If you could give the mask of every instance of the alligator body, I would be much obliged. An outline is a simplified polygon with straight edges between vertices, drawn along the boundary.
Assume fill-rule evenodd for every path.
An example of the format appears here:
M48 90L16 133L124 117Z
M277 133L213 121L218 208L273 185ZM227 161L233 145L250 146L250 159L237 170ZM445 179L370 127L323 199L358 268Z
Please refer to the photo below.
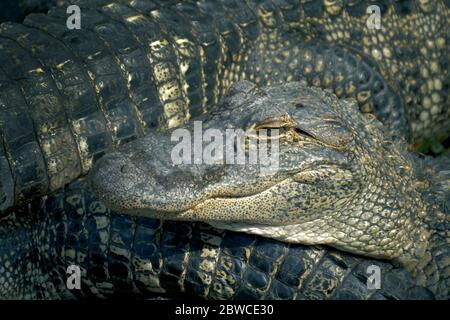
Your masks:
M247 139L236 139L231 147L225 151L242 149L247 161L239 164L226 162L224 156L199 164L174 162L174 152L179 141L173 138L178 129L162 133L154 132L102 157L93 168L89 177L92 191L110 208L123 213L162 219L206 222L218 228L250 233L287 242L313 245L324 244L349 252L374 258L388 259L400 264L409 270L438 296L447 298L448 282L447 270L450 250L448 232L450 218L437 203L429 202L421 193L422 183L418 177L417 169L422 170L401 146L380 130L381 126L375 119L366 120L351 101L339 101L335 96L320 90L304 87L294 82L264 89L246 81L235 85L219 110L201 118L204 130L240 130L252 137L258 134L248 130L255 128L259 134L268 129L279 131L270 135L258 135L252 147L277 140L277 145L265 148L269 158L276 152L278 161L273 171L261 171L268 163L250 161L252 148ZM448 193L448 172L430 175L447 183L438 188L429 185L425 187L427 193ZM195 147L184 152L191 156L195 154ZM193 131L193 126L186 126L184 130ZM207 147L212 141L203 141ZM207 155L205 146L203 156Z
M3 220L0 226L1 269L0 298L5 299L68 299L93 296L103 298L120 294L125 297L146 298L156 295L179 296L184 293L192 297L211 299L431 299L435 296L427 289L417 285L411 274L384 261L362 258L324 248L299 245L292 245L251 235L220 230L200 223L166 222L156 219L135 217L123 214L112 213L100 202L92 196L80 182L76 182L32 207L26 216L11 216ZM66 284L68 276L67 269L71 264L81 267L81 290L68 290ZM379 266L381 273L381 289L368 289L367 281L370 265Z
M450 158L434 159L411 158L408 164L414 167L414 186L420 183L426 186L417 189L427 208L431 238L425 240L427 255L422 259L419 273L411 272L386 260L374 259L353 255L326 247L289 244L264 237L216 229L204 223L166 221L141 216L149 212L142 211L136 216L111 211L88 190L84 181L74 182L63 190L32 203L26 210L4 219L0 225L1 245L0 256L2 276L0 291L7 298L65 298L90 296L105 297L120 294L138 297L147 297L152 294L187 294L209 299L448 299L449 277L448 215L449 203L449 171ZM258 109L277 107L288 101L293 88L306 101L309 93L319 93L293 83L281 87L285 92L281 100L271 91ZM376 136L372 123L361 117L355 106L347 102L341 104L342 111L354 114L353 124L360 127L359 134L365 134L369 145ZM225 105L239 106L240 102L261 101L250 90L246 99L238 89L234 90L216 115L225 121L229 114ZM82 271L82 290L68 290L66 284L66 268L71 265L79 266ZM322 92L324 98L322 106L316 105L318 114L325 114L330 105L336 98ZM381 273L380 287L371 287L367 280L375 266ZM92 173L98 186L104 180L98 172L108 161L101 159ZM392 224L399 218L406 226L408 222L398 212L384 217ZM378 204L387 203L388 194L380 193ZM394 156L399 151L393 146L383 156ZM314 203L309 202L310 207L303 210L303 216L315 210ZM419 220L416 207L407 215ZM352 156L362 159L366 156L365 151ZM137 142L126 145L127 149L134 149ZM106 198L115 197L116 193L107 193ZM334 122L333 130L337 131L338 122ZM122 161L117 161L118 166L127 165ZM116 175L110 170L112 181ZM291 195L300 199L304 195Z
M448 50L449 10L447 1L427 3L411 1L381 5L383 16L383 30L374 30L366 28L365 1L344 4L317 1L302 3L295 1L205 1L161 4L146 0L113 2L99 1L80 1L84 26L79 30L69 30L66 26L67 13L64 8L55 8L47 14L32 14L21 24L5 23L0 28L0 97L1 101L0 120L3 146L0 150L1 175L0 196L0 209L4 211L31 198L47 194L87 173L97 158L126 142L142 136L152 127L167 128L176 126L213 108L234 81L247 79L264 86L300 79L308 84L333 90L339 97L355 97L364 112L373 112L390 127L414 143L430 136L446 136L449 127L448 88Z

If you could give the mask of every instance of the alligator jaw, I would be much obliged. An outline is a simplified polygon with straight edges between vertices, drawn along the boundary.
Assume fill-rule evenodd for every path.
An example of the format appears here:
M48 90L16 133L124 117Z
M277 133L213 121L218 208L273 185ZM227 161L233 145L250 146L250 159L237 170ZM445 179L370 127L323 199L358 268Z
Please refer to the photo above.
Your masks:
M367 121L352 103L339 101L329 93L292 83L286 86L269 88L257 94L247 91L254 99L235 99L240 90L234 90L220 111L202 119L204 127L218 129L267 127L280 129L279 156L279 168L267 175L261 175L257 165L172 164L170 160L174 144L170 138L173 131L151 133L142 139L133 142L98 161L90 175L91 187L95 194L111 208L127 213L174 220L203 221L222 228L257 234L288 242L311 244L327 244L346 251L378 258L396 259L405 265L416 265L428 240L424 232L424 225L418 212L424 207L412 184L414 176L399 169L408 166L408 161L396 147L387 148L379 124L374 120Z

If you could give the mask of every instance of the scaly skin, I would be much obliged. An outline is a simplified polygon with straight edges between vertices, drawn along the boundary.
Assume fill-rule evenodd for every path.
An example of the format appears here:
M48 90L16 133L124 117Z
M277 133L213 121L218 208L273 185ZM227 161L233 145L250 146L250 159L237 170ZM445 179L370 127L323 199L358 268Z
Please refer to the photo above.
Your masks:
M52 9L48 15L34 14L27 17L23 24L5 23L0 29L0 127L2 138L0 153L0 210L4 211L17 205L55 190L87 173L97 158L126 142L142 136L152 127L167 128L174 127L213 108L234 81L249 79L262 86L302 79L307 84L331 89L340 97L356 97L362 112L373 112L387 125L415 144L430 136L446 137L449 128L448 87L448 33L449 1L424 2L414 1L382 5L382 30L367 29L364 11L369 2L359 1L348 3L341 9L339 3L315 1L304 3L293 1L207 1L160 4L145 0L123 0L108 4L106 0L80 1L83 23L82 30L67 30L66 25L67 14L64 8Z
M123 213L170 220L201 221L220 228L260 235L287 242L313 245L325 244L347 252L397 261L432 288L440 278L440 295L448 289L444 273L449 261L448 230L449 217L424 200L417 187L419 181L409 154L382 132L380 123L376 120L366 121L351 101L339 101L335 96L320 90L304 87L294 82L262 90L249 82L242 82L232 88L230 97L226 99L220 110L202 118L203 130L215 129L222 133L227 129L240 129L245 132L252 128L259 130L266 128L278 129L281 135L276 137L279 145L277 169L261 175L264 165L259 158L255 165L246 158L245 164L225 163L225 153L210 164L174 163L173 152L180 141L173 138L173 131L149 133L146 137L134 141L103 157L96 163L89 176L92 191L108 207ZM437 262L436 255L442 248L447 254L444 262ZM203 157L211 141L206 139L203 143ZM185 152L193 158L195 146ZM242 146L247 158L251 149ZM234 144L234 149L243 143L238 140ZM189 125L185 129L193 133L193 126ZM259 144L266 138L258 138ZM433 273L426 268L428 264Z
M385 260L367 258L334 250L330 247L289 244L258 236L216 229L203 223L166 221L111 211L88 190L84 181L77 181L60 191L33 203L29 207L0 221L0 296L4 298L64 298L121 295L145 298L155 294L179 295L184 294L210 299L411 299L448 298L449 278L449 249L447 237L448 223L433 218L441 212L449 213L449 158L425 159L409 156L392 144L383 151L385 156L406 157L407 163L413 167L415 189L429 212L428 227L434 229L427 248L428 256L421 261L421 272L414 274ZM284 103L288 104L292 95L299 96L312 115L329 114L330 108L338 106L345 116L334 122L330 132L342 133L349 122L359 129L355 132L366 138L368 144L379 138L386 138L377 127L377 122L369 121L360 116L354 104L347 101L339 102L328 94L293 84L283 86L285 92L277 97L277 88L268 90L266 98L262 99L260 94L248 90L249 84L244 83L235 88L215 117L225 120L230 109L238 109L253 101L263 110ZM68 290L66 286L66 268L72 264L80 266L82 273L82 290ZM368 269L373 264L381 269L381 289L369 289L367 285ZM365 146L359 145L360 152L353 154L357 162L367 157ZM317 204L310 202L311 208L303 208L303 215L317 214ZM384 190L377 195L381 204L386 194ZM314 157L314 149L306 147L307 155ZM324 103L314 104L318 94ZM106 162L101 159L96 165L101 166ZM391 157L390 166L396 166ZM296 147L289 146L294 154ZM323 153L331 156L335 152ZM354 171L356 180L359 172Z
M0 153L0 210L6 210L31 198L47 194L87 173L96 159L124 142L145 134L150 127L165 128L183 123L187 118L206 111L217 102L232 83L240 79L251 79L262 85L298 79L313 85L331 89L340 97L356 96L363 111L374 110L378 117L415 141L434 134L445 136L448 129L448 1L430 2L408 1L398 5L382 6L384 30L365 29L367 1L347 3L343 9L329 1L324 5L319 1L304 3L278 1L274 4L237 2L236 9L224 9L221 4L211 1L180 5L165 11L155 10L159 5L148 1L121 1L102 8L100 13L83 8L83 29L75 33L65 28L66 10L56 10L47 15L32 15L22 24L5 24L1 26L0 115L0 132L3 138ZM174 16L184 23L173 23ZM88 1L90 5L106 1ZM23 231L28 228L23 220ZM189 72L183 73L187 65Z

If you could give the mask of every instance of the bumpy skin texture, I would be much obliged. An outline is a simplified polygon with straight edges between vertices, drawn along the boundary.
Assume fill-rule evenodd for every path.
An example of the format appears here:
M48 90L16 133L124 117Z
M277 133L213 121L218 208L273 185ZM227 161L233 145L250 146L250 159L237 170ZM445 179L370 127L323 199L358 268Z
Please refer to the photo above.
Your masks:
M83 8L83 30L76 34L65 28L66 10L54 11L48 15L32 15L22 25L6 24L1 26L0 117L2 144L0 151L0 209L4 210L31 197L45 194L77 178L88 171L95 160L105 152L146 132L146 128L174 126L214 105L234 81L247 78L263 84L304 78L305 82L333 89L340 96L357 96L363 111L374 109L377 115L402 132L414 131L416 139L424 129L428 134L445 132L448 119L448 95L448 1L427 3L413 1L381 7L390 10L387 19L392 24L401 23L401 27L378 32L366 30L364 13L367 3L363 1L348 2L342 10L338 4L316 1L304 3L281 1L263 3L237 2L229 5L211 1L178 5L176 9L154 10L162 5L148 1L122 1L93 11ZM26 222L19 220L20 231L3 224L7 230L29 235ZM4 260L7 279L12 274L9 260ZM284 31L295 30L301 34L286 38ZM303 41L309 38L315 39L313 45L306 48ZM426 50L420 44L424 37L431 41ZM314 50L327 53L314 61ZM417 59L420 63L405 62L401 56ZM9 249L16 246L5 240L1 242ZM370 53L376 62L357 51ZM385 31L398 40L387 39ZM328 68L323 68L323 61L329 61ZM416 124L420 116L425 124ZM39 277L29 277L30 281L38 281ZM387 58L379 60L380 52ZM289 75L278 70L290 70ZM409 79L398 84L397 79ZM288 54L293 51L297 59ZM383 50L386 45L393 50Z
M184 293L201 298L214 299L430 299L434 297L430 291L417 285L411 274L386 262L355 257L344 253L318 247L292 245L259 237L215 229L205 224L197 223L165 222L155 219L133 217L129 215L113 213L89 193L82 182L75 182L65 189L33 205L28 213L6 217L0 225L0 298L54 299L96 296L101 298L119 294L144 298L150 297L154 294L177 294ZM66 286L66 267L72 264L80 266L82 271L81 290L68 290ZM367 286L367 268L371 264L381 268L381 290L369 290Z
M51 8L55 6L61 6L67 4L62 0L4 0L0 2L0 23L7 21L18 22L22 22L26 15L33 13L38 13L40 12L45 13Z
M420 273L411 273L386 261L360 257L324 247L284 243L262 237L220 230L199 222L172 222L112 212L89 191L82 180L72 183L63 190L34 202L26 209L0 221L0 293L6 298L41 298L106 297L117 294L145 298L156 294L185 294L210 299L430 299L435 298L448 299L449 273L448 220L440 221L434 217L442 211L448 216L449 187L450 178L448 170L450 158L426 159L411 158L408 163L421 173L414 182L423 186L417 190L429 209L429 228L435 228L425 258L421 263ZM80 266L82 271L82 290L68 290L66 286L66 267L73 264ZM381 288L376 290L367 287L368 266L377 265L381 270ZM361 133L373 134L369 125L359 114L356 108L345 101L345 112L354 113L356 125L362 124ZM241 92L232 89L230 98L223 104L237 104L243 100ZM330 103L330 95L323 92L324 102ZM306 88L302 89L309 93L320 92ZM287 97L293 84L286 86ZM222 107L218 115L228 113ZM277 105L275 99L269 105ZM390 155L397 150L392 147ZM329 108L325 103L322 108Z
M390 127L414 143L429 136L446 136L449 127L448 88L448 43L449 3L412 1L397 3L380 3L383 13L382 30L367 29L364 12L368 2L356 1L347 3L314 1L302 3L295 1L216 1L182 2L170 1L165 4L145 0L108 2L104 0L91 1L74 1L82 7L82 30L67 30L65 8L51 10L48 15L36 14L28 16L22 25L7 23L0 27L0 122L2 137L1 162L0 210L4 211L31 198L46 194L74 180L87 172L98 157L124 143L146 134L148 129L154 127L164 128L177 126L215 106L233 82L246 79L265 85L301 79L308 84L331 89L340 97L356 97L363 112L373 112Z

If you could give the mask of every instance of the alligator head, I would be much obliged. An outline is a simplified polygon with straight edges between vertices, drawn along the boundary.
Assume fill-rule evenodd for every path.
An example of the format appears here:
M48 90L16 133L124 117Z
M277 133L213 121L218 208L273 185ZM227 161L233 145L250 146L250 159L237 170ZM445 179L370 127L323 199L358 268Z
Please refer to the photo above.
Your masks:
M261 170L270 166L261 162L234 164L219 152L212 152L209 138L183 150L180 146L181 136L195 137L195 124L190 123L185 128L162 132L154 132L141 139L127 144L116 152L106 155L97 162L90 175L91 189L108 207L122 212L171 220L204 221L217 227L256 234L284 241L308 244L325 244L354 253L380 258L396 259L405 262L410 262L422 256L427 246L428 234L423 222L425 208L414 187L414 172L407 153L397 148L396 144L386 139L378 121L360 114L356 104L348 100L339 100L330 93L296 83L265 89L261 89L249 82L241 82L234 86L218 111L198 119L202 124L204 133L222 133L223 151L242 151L249 157L253 149L266 146L267 157L272 159L272 170ZM234 139L231 148L227 147L227 130L242 129L244 139ZM180 157L193 163L180 162ZM199 146L203 153L195 153Z

